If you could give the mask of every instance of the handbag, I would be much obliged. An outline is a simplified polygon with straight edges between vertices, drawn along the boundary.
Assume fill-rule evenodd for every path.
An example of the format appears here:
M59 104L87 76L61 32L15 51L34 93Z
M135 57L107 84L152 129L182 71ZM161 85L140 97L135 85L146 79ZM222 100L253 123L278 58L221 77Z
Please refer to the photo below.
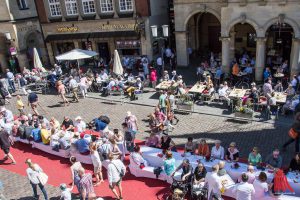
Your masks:
M120 178L123 178L125 175L125 173L123 169L119 170L116 165L112 162L111 162L115 167L119 173Z
M48 180L48 176L43 172L38 172L38 176L39 182L43 185L45 185L46 184Z
M291 128L288 133L288 134L292 139L296 139L298 137L298 133L292 128Z

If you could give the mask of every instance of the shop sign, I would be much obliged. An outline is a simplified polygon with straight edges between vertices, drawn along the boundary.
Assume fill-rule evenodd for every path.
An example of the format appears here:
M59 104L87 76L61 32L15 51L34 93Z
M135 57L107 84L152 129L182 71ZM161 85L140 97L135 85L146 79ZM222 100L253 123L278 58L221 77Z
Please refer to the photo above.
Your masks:
M20 32L24 32L33 30L37 30L38 29L37 25L33 24L32 25L28 25L23 27L19 27L18 30Z
M104 24L99 27L101 31L102 30L104 31L111 30L134 30L135 26L135 24Z
M57 27L57 31L60 32L76 32L80 29L76 26L69 26L71 27L65 26L60 26L62 27Z

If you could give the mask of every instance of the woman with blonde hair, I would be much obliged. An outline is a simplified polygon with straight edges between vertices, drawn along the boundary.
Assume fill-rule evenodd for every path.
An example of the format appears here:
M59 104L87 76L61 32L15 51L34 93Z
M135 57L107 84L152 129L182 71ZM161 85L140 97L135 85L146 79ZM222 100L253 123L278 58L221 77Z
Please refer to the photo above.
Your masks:
M64 84L60 81L58 81L57 84L57 88L58 92L61 97L63 101L64 105L65 106L70 104L66 97L65 96L66 92Z

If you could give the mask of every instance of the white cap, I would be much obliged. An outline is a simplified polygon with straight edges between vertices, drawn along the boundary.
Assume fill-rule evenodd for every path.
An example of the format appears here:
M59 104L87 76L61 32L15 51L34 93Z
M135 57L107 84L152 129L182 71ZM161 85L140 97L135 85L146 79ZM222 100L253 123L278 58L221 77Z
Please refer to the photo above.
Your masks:
M75 119L75 121L80 120L81 120L83 119L79 116L78 115Z
M133 114L129 111L127 111L127 116L131 116Z
M6 108L5 107L1 107L0 113L1 112L5 112L6 110Z

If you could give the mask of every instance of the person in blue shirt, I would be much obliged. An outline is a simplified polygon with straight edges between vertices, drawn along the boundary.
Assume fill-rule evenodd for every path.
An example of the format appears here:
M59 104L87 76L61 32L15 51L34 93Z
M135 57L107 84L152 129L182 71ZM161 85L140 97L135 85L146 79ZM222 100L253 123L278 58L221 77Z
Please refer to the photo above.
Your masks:
M95 130L97 131L101 131L105 129L107 125L106 123L102 121L98 118L96 118L95 120L94 118Z
M39 126L38 128L38 124L36 124L35 123L34 128L31 132L31 136L35 142L41 142L42 141L41 136L41 132Z
M76 141L75 144L76 147L79 152L79 153L84 154L90 153L89 152L89 141L88 141L82 137L82 138Z
M222 74L223 74L221 67L218 67L216 71L215 77L216 79L220 79Z
M270 69L271 68L267 67L264 72L263 74L264 80L265 80L270 77L271 77L271 74Z
M253 70L249 63L247 63L247 65L243 72L247 74L252 74L253 72Z

